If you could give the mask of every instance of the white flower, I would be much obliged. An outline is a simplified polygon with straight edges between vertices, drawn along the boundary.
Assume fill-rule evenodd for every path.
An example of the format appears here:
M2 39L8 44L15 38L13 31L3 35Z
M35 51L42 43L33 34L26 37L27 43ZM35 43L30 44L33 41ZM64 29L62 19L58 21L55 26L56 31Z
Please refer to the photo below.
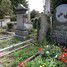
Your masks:
M50 45L45 46L48 48L49 46Z
M47 54L49 54L49 51L46 51Z
M41 64L40 67L42 67Z
M54 57L57 58L59 56L57 55Z

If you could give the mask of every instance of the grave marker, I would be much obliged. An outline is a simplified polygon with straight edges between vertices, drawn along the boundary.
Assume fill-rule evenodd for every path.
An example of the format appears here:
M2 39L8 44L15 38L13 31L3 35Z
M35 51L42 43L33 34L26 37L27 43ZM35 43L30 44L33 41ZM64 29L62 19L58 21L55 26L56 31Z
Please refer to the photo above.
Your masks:
M53 25L52 35L53 39L57 42L61 44L67 44L67 4L62 4L57 7L56 8L55 12L53 16L55 16L53 18L53 22L52 27Z
M16 10L17 19L17 23L16 34L17 36L22 38L28 34L28 31L25 29L24 24L26 22L26 18L27 14L26 16L27 7L26 9L22 4L19 4ZM25 35L25 33L26 33L26 34Z

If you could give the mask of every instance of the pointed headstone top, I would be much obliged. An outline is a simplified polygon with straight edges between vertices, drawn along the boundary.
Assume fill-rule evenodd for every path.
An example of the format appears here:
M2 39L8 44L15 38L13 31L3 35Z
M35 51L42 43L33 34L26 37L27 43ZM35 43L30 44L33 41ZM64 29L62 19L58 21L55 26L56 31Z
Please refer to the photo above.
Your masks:
M19 14L25 14L27 10L28 9L21 4L18 4L17 8L16 9L16 13Z
M24 9L28 9L22 5L23 4L18 4L17 10Z

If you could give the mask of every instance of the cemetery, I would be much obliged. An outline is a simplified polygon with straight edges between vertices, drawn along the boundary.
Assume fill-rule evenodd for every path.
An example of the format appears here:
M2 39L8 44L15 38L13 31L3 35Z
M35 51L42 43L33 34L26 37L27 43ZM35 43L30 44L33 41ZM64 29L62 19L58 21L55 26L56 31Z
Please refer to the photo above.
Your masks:
M29 10L28 4L25 4L28 2L25 0L26 1L21 0L19 1L15 1L15 2L10 0L7 2L7 0L6 1L2 0L1 4L0 2L0 7L1 7L5 10L4 11L0 10L0 22L1 20L0 25L1 23L0 30L0 67L67 67L67 26L66 28L67 24L67 1L65 0L61 1L63 0L45 0L44 11L45 12L39 13L38 12L34 10L30 12L28 12ZM5 1L5 6L4 7L2 7L3 3L4 4ZM6 7L8 7L6 10L3 8ZM4 17L8 17L10 18L6 18L6 20L4 18ZM7 4L8 3L8 4L10 7L6 6ZM14 9L9 8L12 6L13 8ZM11 12L13 11L14 12L13 15ZM10 19L11 13L12 15L12 16ZM3 20L5 20L6 21L2 21ZM8 16L3 16L6 15ZM2 24L5 23L4 25ZM11 21L12 20L14 21Z

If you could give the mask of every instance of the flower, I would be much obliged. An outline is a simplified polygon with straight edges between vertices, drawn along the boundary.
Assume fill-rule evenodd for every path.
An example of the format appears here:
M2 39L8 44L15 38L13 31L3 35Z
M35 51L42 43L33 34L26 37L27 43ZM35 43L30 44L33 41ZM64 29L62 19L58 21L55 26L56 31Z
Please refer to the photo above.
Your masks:
M65 63L67 63L67 53L63 53L62 55L58 57L58 59Z
M42 48L41 47L37 49L39 50L37 51L42 52Z
M50 45L45 46L48 48L49 46Z
M54 57L57 58L59 56L57 55Z
M49 54L49 51L46 51L46 54Z
M67 48L65 48L61 49L65 52L67 52Z
M42 67L41 64L40 67Z
M18 65L18 67L22 67L22 62L19 62Z

